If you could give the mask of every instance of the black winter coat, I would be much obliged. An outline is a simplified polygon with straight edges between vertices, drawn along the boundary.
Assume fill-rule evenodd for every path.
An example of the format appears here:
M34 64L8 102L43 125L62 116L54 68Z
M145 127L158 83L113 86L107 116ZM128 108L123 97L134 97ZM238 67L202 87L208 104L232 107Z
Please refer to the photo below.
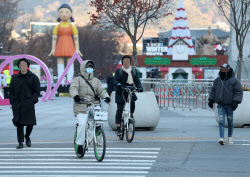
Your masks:
M231 70L227 73L227 77L225 77L225 73L219 73L220 75L220 77L216 78L213 84L210 95L209 96L209 101L218 103L219 104L231 105L233 101L240 103L242 102L243 94L243 92L241 84L238 79L234 77L234 73L232 69L229 69Z
M126 102L124 101L122 93L124 91L121 89L117 89L118 88L117 85L119 83L124 86L132 86L127 83L128 75L125 71L122 71L122 75L120 76L119 77L120 72L119 72L121 68L120 68L116 70L115 73L114 79L114 83L116 87L116 92L115 102L118 103L122 103ZM131 70L131 72L135 86L142 89L142 86L140 80L138 76L138 72L137 70L136 75L133 75L133 70ZM133 94L132 101L136 101L137 98L135 94ZM127 94L125 91L124 93L124 97L126 100L127 96Z
M40 94L40 83L38 77L30 71L28 69L28 71L24 78L20 72L17 74L12 76L12 77L9 89L10 89L10 104L12 105L13 119L13 123L15 126L20 125L36 125L35 107L34 104L38 103L38 98Z
M107 82L107 91L109 95L116 89L113 87L115 87L114 82L114 78L112 77L108 77Z

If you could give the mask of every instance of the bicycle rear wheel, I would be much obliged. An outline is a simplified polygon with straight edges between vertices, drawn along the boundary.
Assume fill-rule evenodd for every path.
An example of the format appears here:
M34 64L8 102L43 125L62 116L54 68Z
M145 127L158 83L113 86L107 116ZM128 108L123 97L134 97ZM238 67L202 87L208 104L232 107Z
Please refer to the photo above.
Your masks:
M129 120L128 125L128 129L126 126L126 138L127 142L131 143L133 140L135 133L135 127L134 120L130 119Z
M94 148L94 151L96 160L99 162L100 162L104 159L106 150L106 141L105 134L102 128L100 127L99 126L96 130L95 135L96 139L96 143L95 140L93 144Z
M124 126L124 121L122 119L120 127L121 129L122 134L118 137L120 138L118 139L123 140L124 136L125 129Z
M83 149L83 153L81 154L76 153L78 152L78 145L76 144L76 138L77 138L77 126L75 131L75 135L74 135L74 149L75 149L75 153L78 158L82 158L84 155L85 154L85 150ZM77 125L78 126L78 125Z

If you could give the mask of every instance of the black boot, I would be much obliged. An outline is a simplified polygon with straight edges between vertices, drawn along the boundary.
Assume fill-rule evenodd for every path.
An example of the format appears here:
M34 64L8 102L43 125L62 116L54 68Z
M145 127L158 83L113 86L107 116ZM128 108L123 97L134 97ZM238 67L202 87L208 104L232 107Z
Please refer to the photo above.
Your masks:
M77 152L77 154L82 155L83 153L83 146L82 145L78 145Z
M23 147L23 143L21 142L19 142L19 145L15 148L18 149L22 149Z
M122 135L121 128L119 127L117 127L117 136L118 136Z
M26 143L26 144L29 148L31 145L31 141L29 137L28 136L27 138L25 134Z

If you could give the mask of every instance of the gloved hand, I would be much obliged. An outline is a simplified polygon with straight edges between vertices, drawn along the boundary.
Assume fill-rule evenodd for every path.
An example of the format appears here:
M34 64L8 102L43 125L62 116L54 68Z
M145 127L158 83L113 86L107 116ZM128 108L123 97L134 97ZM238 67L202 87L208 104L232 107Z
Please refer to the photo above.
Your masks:
M213 107L214 102L210 100L209 100L208 105L210 108L214 108Z
M239 103L237 101L233 101L232 104L232 110L235 111L238 106Z
M106 103L110 103L111 99L110 101L110 97L106 97L105 100Z
M143 92L143 89L142 88L138 88L137 91L139 92Z
M122 87L121 83L118 83L117 85L117 89L122 89Z
M77 95L74 97L74 101L77 103L79 103L81 101L81 97L80 99L79 95Z

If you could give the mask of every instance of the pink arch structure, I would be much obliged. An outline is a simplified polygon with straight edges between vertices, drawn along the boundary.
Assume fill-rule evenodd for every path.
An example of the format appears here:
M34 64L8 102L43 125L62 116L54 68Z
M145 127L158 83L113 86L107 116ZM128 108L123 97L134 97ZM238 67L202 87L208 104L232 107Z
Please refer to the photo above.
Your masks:
M3 57L7 58L0 66L0 72L2 71L5 66L9 63L13 63L12 61L17 59L24 58L31 60L37 63L42 67L45 72L47 79L47 83L48 83L46 92L41 101L42 101L42 102L46 100L50 93L52 84L51 84L52 82L50 73L47 67L44 62L43 62L39 59L33 56L29 55L14 55L16 56L6 57L5 56ZM3 99L1 95L0 93L0 99ZM12 72L14 71L10 71L10 73ZM2 56L1 57L2 59Z

